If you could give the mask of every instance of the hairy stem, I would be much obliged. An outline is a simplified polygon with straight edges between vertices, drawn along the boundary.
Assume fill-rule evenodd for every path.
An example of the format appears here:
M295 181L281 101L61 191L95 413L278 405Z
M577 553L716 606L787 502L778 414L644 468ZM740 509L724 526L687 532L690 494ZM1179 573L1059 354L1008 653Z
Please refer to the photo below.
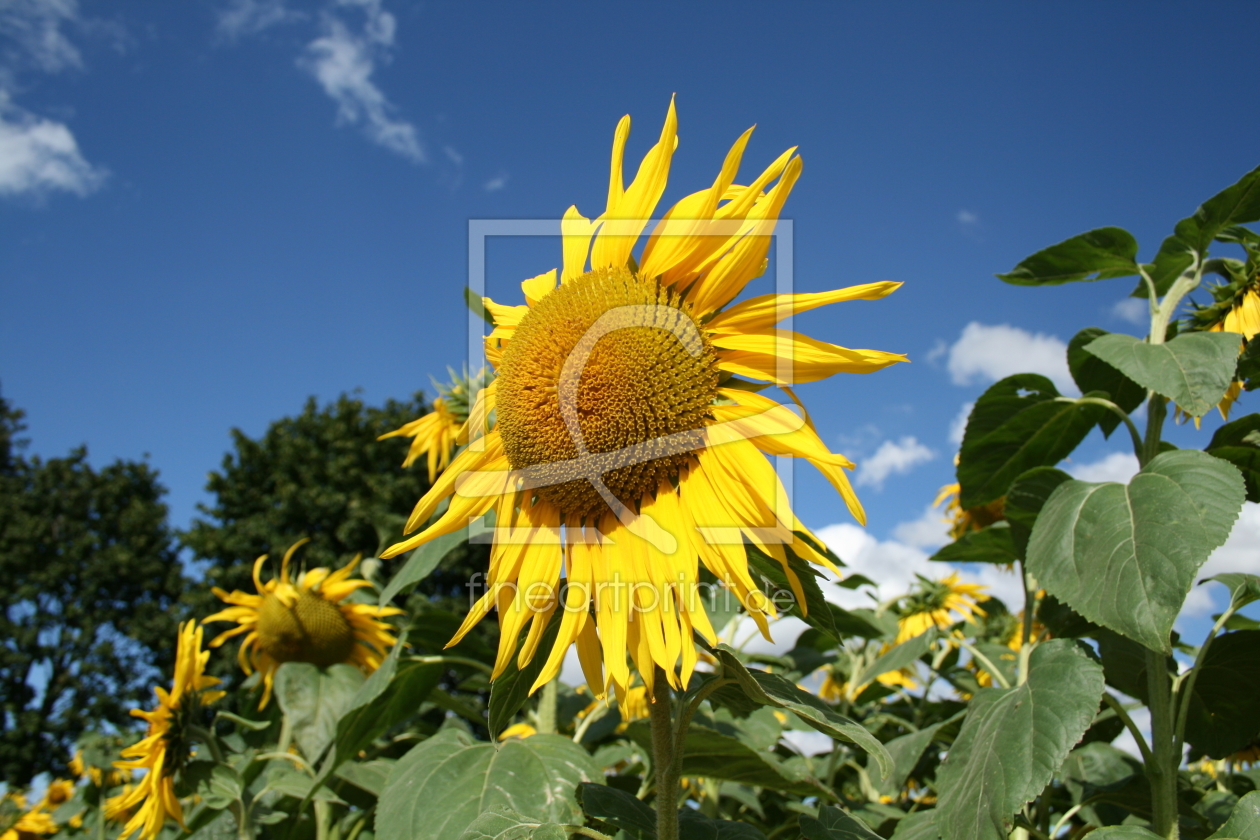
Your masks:
M540 693L537 712L537 731L541 734L554 734L557 730L558 684L558 678L552 680L544 685Z
M655 779L658 840L679 840L677 808L679 780L674 758L674 734L671 711L672 696L665 672L657 665L654 676L652 696L649 705L650 721L653 749L653 768Z
M1177 769L1180 762L1174 751L1174 727L1171 687L1164 654L1148 649L1145 652L1148 683L1148 702L1151 713L1151 751L1153 762L1147 764L1147 774L1151 787L1153 806L1152 831L1168 840L1178 840L1179 834L1177 803Z

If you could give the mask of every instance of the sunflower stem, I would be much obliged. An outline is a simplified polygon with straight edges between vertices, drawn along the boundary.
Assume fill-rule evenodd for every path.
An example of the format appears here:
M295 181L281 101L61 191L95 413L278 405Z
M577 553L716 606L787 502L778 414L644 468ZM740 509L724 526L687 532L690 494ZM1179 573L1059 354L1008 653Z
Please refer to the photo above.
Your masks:
M1146 766L1151 787L1153 806L1152 831L1168 840L1178 840L1179 834L1177 803L1177 767L1181 759L1174 751L1174 723L1172 706L1171 683L1167 669L1165 654L1147 648L1145 652L1148 686L1148 696L1151 715L1151 750L1154 761Z
M540 693L537 712L537 733L542 734L554 734L557 730L558 682L558 678L552 680L544 685Z
M679 779L674 759L674 733L672 717L672 696L666 673L657 665L654 674L652 695L649 708L653 750L653 769L655 777L657 822L657 840L679 840L677 808Z

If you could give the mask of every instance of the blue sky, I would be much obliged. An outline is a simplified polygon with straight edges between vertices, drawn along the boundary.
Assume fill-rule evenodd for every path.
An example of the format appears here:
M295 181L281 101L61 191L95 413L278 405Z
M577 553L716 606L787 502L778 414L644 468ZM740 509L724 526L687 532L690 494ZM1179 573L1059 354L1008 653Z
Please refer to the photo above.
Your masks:
M1260 162L1260 116L1238 92L1254 74L1255 3L547 4L241 0L161 4L15 0L0 9L0 375L4 396L28 411L33 450L50 457L87 443L93 462L148 457L168 487L174 524L186 525L236 426L255 436L313 394L325 401L358 388L370 403L410 394L464 359L468 219L557 218L572 203L591 216L602 210L612 132L620 115L631 113L630 168L656 138L671 94L677 94L681 139L663 206L711 182L731 141L755 123L744 175L797 144L806 166L784 214L794 220L794 287L804 292L891 278L907 284L888 300L827 308L798 318L797 329L839 344L907 353L914 362L866 377L840 377L801 389L829 445L855 458L870 531L858 532L822 478L798 470L796 509L860 567L917 570L940 529L925 507L952 475L952 428L962 408L997 377L1027 369L1062 374L1061 345L1085 325L1141 333L1124 306L1130 280L1038 290L1008 287L992 277L1034 250L1090 228L1114 223L1134 232L1148 259L1175 221ZM516 303L519 281L559 264L559 240L501 240L488 250L489 290ZM1095 436L1071 465L1091 478L1123 475L1122 443ZM1242 547L1260 537L1260 517L1250 508L1227 563L1246 562ZM1172 432L1179 445L1204 445L1216 420Z

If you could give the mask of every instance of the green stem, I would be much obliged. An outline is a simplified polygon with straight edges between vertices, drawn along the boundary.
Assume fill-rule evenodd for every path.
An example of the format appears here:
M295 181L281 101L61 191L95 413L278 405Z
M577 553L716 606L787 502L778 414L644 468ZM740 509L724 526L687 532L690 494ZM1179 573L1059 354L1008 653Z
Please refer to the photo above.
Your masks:
M475 668L489 675L493 673L493 668L485 663L470 658L455 656L435 655L407 657L409 661L419 662L429 664L440 664L463 665Z
M330 812L329 803L323 800L315 800L314 805L316 836L316 840L328 840Z
M952 641L956 643L961 647L969 652L976 661L985 671L989 673L993 681L1005 689L1009 689L1011 687L1009 682L1003 673L983 654L972 645L964 639L953 639Z
M1031 640L1033 625L1035 617L1035 601L1036 585L1028 571L1024 561L1020 561L1020 572L1025 604L1021 640L1021 649L1028 646Z
M1145 764L1150 765L1155 761L1145 737L1119 701L1109 693L1104 693L1103 699L1112 709L1121 720L1136 742Z
M657 665L654 675L652 697L649 706L653 753L653 768L655 779L658 840L679 840L677 807L679 782L674 755L674 735L671 710L672 696L665 672Z
M1136 456L1141 457L1142 443L1142 438L1136 426L1125 411L1113 402L1106 399L1095 397L1083 397L1079 398L1059 397L1054 401L1078 404L1097 405L1106 408L1116 414L1125 424L1130 434Z
M557 730L558 684L558 678L552 680L544 685L540 693L537 712L537 731L541 734L554 734Z
M1148 703L1151 713L1151 751L1153 762L1147 764L1147 773L1151 786L1153 805L1152 831L1168 840L1178 840L1179 834L1177 803L1177 771L1179 756L1174 753L1174 728L1171 687L1164 653L1146 649L1145 654L1148 683Z
M229 804L229 809L237 820L237 840L254 840L254 834L253 825L248 813L248 810L239 799Z
M187 727L188 734L196 738L205 744L212 757L216 762L223 763L225 762L224 756L213 733L200 726L191 725Z
M594 829L588 827L571 825L566 825L562 828L572 836L581 836L591 838L594 840L613 840L613 838Z
M1162 427L1167 414L1168 399L1152 392L1148 404L1148 419L1146 436L1141 450L1138 454L1139 464L1142 468L1160 453Z

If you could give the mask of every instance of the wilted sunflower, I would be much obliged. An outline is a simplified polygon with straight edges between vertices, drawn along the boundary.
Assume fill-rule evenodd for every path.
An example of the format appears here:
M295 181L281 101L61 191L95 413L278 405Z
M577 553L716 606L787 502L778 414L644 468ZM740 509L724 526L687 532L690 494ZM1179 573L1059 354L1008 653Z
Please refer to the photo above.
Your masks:
M959 572L954 573L938 582L917 575L919 582L918 590L905 598L900 609L899 628L894 644L899 644L916 637L933 628L943 629L960 621L968 620L975 616L984 616L985 612L977 603L988 600L989 596L983 593L985 585L960 582Z
M226 692L210 689L220 681L203 674L210 651L202 651L203 628L193 620L180 625L178 638L174 679L170 693L159 686L154 688L159 704L152 712L132 709L131 714L149 722L147 737L121 752L125 760L114 763L116 767L125 771L146 770L146 774L132 789L106 801L106 816L114 820L132 812L119 837L124 840L139 829L142 838L152 838L161 830L168 815L185 828L182 809L174 789L174 776L190 755L190 727L200 725L201 707L220 699Z
M745 187L734 182L751 129L736 140L712 186L681 199L656 225L636 262L631 253L665 189L677 137L677 119L672 102L662 132L629 187L623 185L622 164L630 123L628 115L616 127L606 212L591 221L570 206L561 224L563 268L522 283L526 305L506 306L484 299L496 327L487 339L487 357L497 369L497 381L485 391L485 409L497 411L497 425L457 457L413 511L405 532L420 530L447 497L451 506L432 526L383 553L390 558L463 526L493 509L497 518L486 593L472 608L452 645L496 606L502 635L493 675L501 674L517 652L519 633L531 621L517 663L531 660L558 599L552 594L563 575L568 585L559 635L533 688L556 677L568 647L575 642L588 684L602 695L610 681L622 695L631 685L627 651L650 690L659 665L672 685L686 684L697 660L692 631L716 641L696 588L699 561L736 593L763 631L774 610L749 574L744 540L779 562L801 606L804 594L787 553L826 566L832 565L787 505L786 493L765 454L805 457L829 478L859 522L865 516L844 472L854 463L827 450L809 420L755 391L770 384L789 388L842 372L869 373L906 359L898 354L844 348L776 327L785 317L830 303L883 298L901 284L884 282L813 294L766 295L730 305L752 279L762 275L776 220L802 169L791 148Z
M448 384L433 383L441 396L433 400L431 412L395 430L380 436L378 441L393 437L410 437L412 441L402 467L408 468L422 455L427 455L428 481L432 484L437 474L448 466L453 448L468 442L469 416L493 376L484 371L470 377L466 372L462 375L448 369L451 379Z
M238 662L247 675L259 670L265 690L258 708L265 708L272 693L275 672L282 663L292 661L310 663L322 668L339 663L354 664L367 674L375 670L396 640L391 626L380 619L403 612L398 608L356 603L342 603L353 591L372 585L368 580L348 578L359 562L359 556L336 572L320 567L302 573L293 581L290 575L290 562L296 550L310 540L302 539L288 549L283 558L280 576L264 583L260 574L268 555L261 555L254 564L253 575L257 595L236 590L229 594L216 586L212 591L231 606L205 619L205 623L231 620L239 625L217 636L209 645L216 648L232 637L246 633L238 652Z
M961 489L960 484L955 483L942 486L932 504L933 508L944 504L945 521L950 524L950 537L955 540L972 531L981 530L997 522L1005 520L1004 511L1005 498L1002 497L990 503L963 510L959 501Z

